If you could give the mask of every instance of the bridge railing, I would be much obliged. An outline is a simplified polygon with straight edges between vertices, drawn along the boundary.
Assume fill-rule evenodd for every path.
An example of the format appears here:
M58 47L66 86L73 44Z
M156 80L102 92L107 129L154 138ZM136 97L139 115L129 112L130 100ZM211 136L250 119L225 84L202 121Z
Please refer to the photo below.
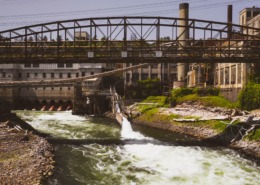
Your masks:
M82 44L72 46L72 42L63 42L60 46L54 45L58 43L40 43L42 44L31 43L25 46L25 43L20 42L8 44L4 42L0 42L0 59L46 59L50 58L63 59L70 59L77 58L89 60L98 59L111 59L134 58L156 59L163 58L180 58L184 59L187 58L208 59L217 58L215 59L224 58L230 58L232 59L242 57L246 57L254 59L259 58L260 48L260 40L249 41L247 40L236 40L223 40L211 41L191 40L188 46L183 47L175 41L169 41L167 45L162 43L159 47L154 44L156 43L147 43L143 46L132 46L124 47L120 45L115 46L115 42L111 43L103 44L103 42L97 42L95 47ZM133 43L130 41L129 45Z

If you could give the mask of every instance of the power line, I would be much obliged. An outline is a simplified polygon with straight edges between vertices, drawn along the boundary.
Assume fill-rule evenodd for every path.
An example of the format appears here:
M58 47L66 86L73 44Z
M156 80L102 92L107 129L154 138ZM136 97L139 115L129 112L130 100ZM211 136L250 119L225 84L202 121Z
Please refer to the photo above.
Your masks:
M31 17L36 17L41 16L39 17L47 16L47 17L56 15L60 16L65 15L75 14L86 13L84 12L90 13L109 12L113 12L119 10L119 11L123 11L131 9L137 10L135 9L149 8L168 6L172 4L178 4L179 2L179 0L175 0L177 1L171 1L156 3L145 4L137 5L125 6L109 8L95 9L91 9L75 11L58 12L46 13L34 14L20 15L4 16L0 16L0 18L10 19L19 19Z
M91 14L95 13L97 14L101 13L118 12L133 10L142 9L145 7L145 9L163 7L172 5L179 4L179 1L164 1L166 2L155 3L143 4L127 6L124 6L109 8L87 10L72 11L64 12L46 13L34 14L20 15L4 16L0 16L0 19L25 19L32 18L47 17L68 16L80 14L84 13L87 14ZM213 3L209 4L202 5L198 5L190 8L190 10L196 11L197 10L214 8L217 7L233 3L246 3L249 1L247 0L238 0L234 1L234 0L233 1ZM143 11L139 13L138 12L126 14L121 14L124 15L148 15L146 14L153 15L161 15L170 14L174 12L177 12L178 10L176 7L175 9L159 10L155 10L143 12ZM23 22L8 22L4 23L4 22L0 23L0 26L17 25L27 24L43 23L47 21L25 21ZM198 1L193 1L194 4L202 2L205 2L205 0L196 0ZM18 0L10 0L14 2ZM31 1L29 0L21 0L24 1Z
M50 1L54 2L51 0L10 0L6 1L0 1L0 6L12 5L14 4L25 5L25 4L29 5L33 3L37 3L37 4L41 2L49 2L47 1L51 2Z

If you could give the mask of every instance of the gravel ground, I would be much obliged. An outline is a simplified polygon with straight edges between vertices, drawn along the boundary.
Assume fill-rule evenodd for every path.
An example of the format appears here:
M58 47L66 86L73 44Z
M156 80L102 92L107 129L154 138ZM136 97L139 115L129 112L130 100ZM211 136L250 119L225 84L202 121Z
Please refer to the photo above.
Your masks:
M48 176L52 175L52 172L54 168L54 163L52 149L51 145L43 138L36 135L31 132L28 132L22 129L21 128L18 123L16 123L9 121L2 121L0 124L0 185L35 185L44 183Z

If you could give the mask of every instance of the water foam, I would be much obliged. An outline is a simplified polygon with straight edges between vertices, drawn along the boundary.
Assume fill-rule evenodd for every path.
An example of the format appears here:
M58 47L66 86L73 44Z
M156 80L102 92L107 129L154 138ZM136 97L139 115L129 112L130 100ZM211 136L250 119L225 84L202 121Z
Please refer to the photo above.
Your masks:
M215 150L197 147L166 146L162 145L145 144L117 146L113 145L105 146L95 144L77 147L69 153L67 149L63 156L67 158L63 162L68 162L68 170L66 177L72 177L81 182L85 182L89 184L93 179L87 179L89 172L97 181L101 179L105 184L131 184L154 185L162 184L167 185L178 184L182 185L191 184L198 185L209 184L213 185L226 184L232 185L259 184L260 180L260 169L230 150L226 149ZM70 115L71 113L63 112L61 113L51 113L51 116L47 113L32 115L28 114L28 118L33 118L31 122L36 125L37 124L47 130L50 130L49 124L61 126L52 128L56 135L72 135L78 132L82 134L87 134L93 130L98 130L104 128L102 133L108 133L108 125L102 125L98 127L89 123L85 117ZM143 134L133 131L129 121L125 118L123 118L121 137L131 139L147 139ZM65 129L64 124L71 125L68 130ZM88 126L92 127L89 130ZM64 175L60 177L63 179ZM70 157L74 155L74 158Z
M165 184L210 184L214 185L223 184L237 185L241 184L252 184L260 182L259 174L260 170L256 170L255 167L250 166L245 160L237 156L231 155L222 155L220 151L205 150L197 147L163 146L149 144L145 145L128 145L124 146L126 153L131 154L133 158L132 163L133 166L144 169L149 169L155 174L150 177L149 184L156 184L160 183ZM145 178L146 174L142 176Z
M123 118L121 132L121 137L124 139L148 139L148 138L141 134L141 133L133 131L132 127L129 121L124 117Z
M231 185L249 184L253 182L260 182L260 177L257 175L259 171L250 165L246 164L246 160L241 158L230 150L227 151L228 155L223 155L223 152L205 149L198 147L167 146L150 144L146 144L142 145L125 145L124 148L126 156L125 160L129 160L134 167L140 169L144 169L154 175L149 175L149 180L147 180L147 174L143 173L138 173L137 176L141 179L145 179L143 184L156 185L160 183L167 184L210 184L215 185L227 183ZM123 118L121 136L125 138L136 139L143 139L146 137L141 134L133 131L130 123L127 119ZM244 164L241 167L241 162L242 160ZM255 173L249 173L253 171Z

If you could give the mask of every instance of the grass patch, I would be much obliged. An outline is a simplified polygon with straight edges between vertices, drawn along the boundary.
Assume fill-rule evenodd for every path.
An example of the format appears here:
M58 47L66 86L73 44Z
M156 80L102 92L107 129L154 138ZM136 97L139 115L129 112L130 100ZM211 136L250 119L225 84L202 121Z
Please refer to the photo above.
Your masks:
M255 132L251 132L248 136L244 137L248 140L256 140L260 141L260 130L258 127L258 130L257 128Z
M181 118L186 119L193 119L197 120L201 117L195 116L184 116Z
M186 102L190 102L192 103L197 102L205 106L223 107L226 108L234 108L238 107L237 103L233 103L229 101L223 97L219 95L219 89L213 88L204 89L194 88L195 89L187 88L180 88L172 90L170 99L171 101L171 105L176 106L174 105L180 104Z
M189 94L191 95L184 96L177 99L177 103L180 104L186 102L193 102L191 103L197 102L205 106L219 107L230 108L236 108L236 103L233 103L229 101L223 97L219 96L207 96L201 97L196 94Z
M192 94L188 95L177 98L176 102L178 103L176 104L180 104L186 102L197 102L201 99L200 98L197 94Z
M166 103L167 97L165 96L149 96L148 98L142 101L142 103L154 103L158 105L156 106L164 106Z
M202 127L211 129L217 132L217 133L221 133L226 129L227 125L218 120L207 120L205 121L201 121L189 122L181 123L180 121L180 125L183 124L184 124L195 127Z
M208 123L210 126L211 127L219 133L224 132L227 126L227 125L218 120L212 120L208 121L210 123Z
M155 122L162 123L170 123L168 124L175 122L172 120L178 118L181 116L174 114L172 114L168 115L159 113L159 109L158 108L154 108L149 110L148 110L138 118L141 121L148 122L152 122L157 123Z
M202 97L200 98L203 103L203 105L208 106L222 107L227 108L235 108L236 106L236 104L234 103L232 103L223 97L219 96L204 96L206 97Z
M154 109L154 108L163 107L165 106L167 98L166 96L151 96L141 102L138 106L138 111L140 111L142 113L146 112L146 111ZM146 103L148 104L145 104Z

